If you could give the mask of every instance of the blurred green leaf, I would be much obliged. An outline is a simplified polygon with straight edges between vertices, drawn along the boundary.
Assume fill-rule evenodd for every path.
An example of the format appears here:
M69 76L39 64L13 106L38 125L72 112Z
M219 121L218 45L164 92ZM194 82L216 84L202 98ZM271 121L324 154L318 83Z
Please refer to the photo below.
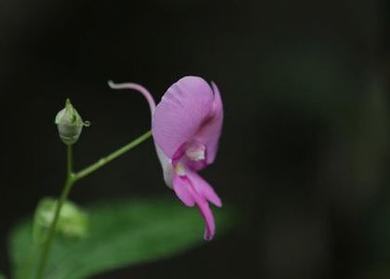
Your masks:
M46 278L55 279L72 279L83 278L109 270L139 263L167 257L203 243L203 223L196 209L185 208L175 201L137 200L100 204L87 209L89 216L89 235L84 239L65 238L58 234L53 244L46 272ZM32 224L30 220L16 227L11 234L10 248L14 274L14 278L26 279L31 278L35 271L40 250L38 244L32 244ZM227 226L228 214L225 208L221 210L215 210L219 235Z
M0 279L6 279L6 278L0 271Z
M79 238L86 237L88 233L88 217L86 213L74 203L70 201L65 201L59 216L58 223L56 229L56 231L62 234L66 237L72 237ZM34 215L33 228L33 240L38 243L43 243L47 235L50 225L53 221L58 200L46 197L40 200Z

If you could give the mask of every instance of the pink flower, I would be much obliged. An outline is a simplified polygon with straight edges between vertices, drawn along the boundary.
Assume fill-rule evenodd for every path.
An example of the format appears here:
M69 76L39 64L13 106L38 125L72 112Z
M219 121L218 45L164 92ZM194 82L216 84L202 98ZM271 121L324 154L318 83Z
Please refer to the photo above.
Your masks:
M175 192L177 196L185 205L190 207L197 206L205 222L205 233L203 237L207 240L211 240L215 233L215 223L213 214L209 206L209 202L218 207L222 207L222 202L213 189L197 172L212 163L215 159L218 147L218 143L221 132L223 120L223 107L219 91L216 85L212 81L211 86L202 78L193 76L187 76L174 83L163 96L157 107L150 93L143 87L133 83L116 84L109 82L110 87L116 89L134 89L143 94L149 103L152 115L152 132L157 153L162 166L165 183Z

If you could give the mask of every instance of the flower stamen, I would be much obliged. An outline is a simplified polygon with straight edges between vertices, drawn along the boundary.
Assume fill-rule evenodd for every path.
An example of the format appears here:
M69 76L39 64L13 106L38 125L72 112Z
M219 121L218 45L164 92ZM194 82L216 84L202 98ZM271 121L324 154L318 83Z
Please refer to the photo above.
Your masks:
M177 174L177 175L181 176L185 176L186 174L186 172L184 164L183 164L179 162L180 163L177 163L175 167L175 171Z
M199 161L205 160L206 156L206 148L204 145L200 144L195 144L186 149L185 153L186 155L190 160L198 162Z

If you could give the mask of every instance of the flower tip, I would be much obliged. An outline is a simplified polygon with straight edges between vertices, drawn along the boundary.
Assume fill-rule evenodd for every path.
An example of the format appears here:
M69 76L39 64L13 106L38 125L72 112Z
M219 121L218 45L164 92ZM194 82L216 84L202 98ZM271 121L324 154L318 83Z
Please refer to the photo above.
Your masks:
M107 83L110 88L114 89L116 85L112 80L108 80Z
M204 235L204 239L205 241L209 241L213 240L214 236L214 234L211 234L207 232L205 232Z
M115 83L114 81L110 80L107 81L109 87L112 89L132 89L132 84L130 83Z
M115 83L114 81L110 80L107 81L109 87L112 89L129 89L128 86L128 84L122 83Z
M128 82L124 83L116 83L111 80L107 81L109 87L112 89L125 89L134 90L139 93L140 93L144 96L148 103L152 114L154 112L156 105L152 95L150 93L146 88L139 84L135 83Z

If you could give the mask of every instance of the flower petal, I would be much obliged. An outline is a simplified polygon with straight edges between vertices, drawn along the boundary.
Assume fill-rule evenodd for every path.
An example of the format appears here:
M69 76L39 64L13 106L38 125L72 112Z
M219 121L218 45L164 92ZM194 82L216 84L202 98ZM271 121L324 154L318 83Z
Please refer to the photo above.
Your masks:
M190 189L191 185L188 180L184 177L183 177L176 175L173 179L173 188L177 196L185 205L190 207L194 206L195 202L195 200L192 192Z
M172 160L166 156L160 148L155 143L156 152L160 162L163 172L164 181L169 188L173 188L173 174L174 172L173 167Z
M207 201L202 198L200 198L197 202L198 207L203 218L205 222L205 226L204 239L209 241L210 239L211 241L215 234L215 222L213 214L209 206Z
M152 121L152 130L154 139L156 143L169 158L173 158L174 155L181 146L192 139L215 107L214 102L214 94L212 89L206 81L199 77L189 76L181 79L169 88L162 98L161 102L157 106Z
M194 188L197 193L198 193L207 200L211 202L213 204L218 207L222 207L222 202L221 200L212 187L204 179L195 172L194 172L187 170L186 173Z
M198 132L195 138L207 147L207 153L206 160L207 164L211 164L215 159L217 153L218 147L218 142L221 134L223 121L223 106L221 97L220 92L218 88L214 82L212 82L212 87L214 94L213 107L210 118L204 123L203 123L201 128Z
M214 237L215 233L215 222L213 214L206 199L202 194L197 191L197 188L196 183L200 182L197 180L192 180L193 176L188 176L188 175L183 179L187 179L188 182L191 187L188 187L188 189L194 199L197 206L204 220L205 224L204 239L206 240L210 240Z

